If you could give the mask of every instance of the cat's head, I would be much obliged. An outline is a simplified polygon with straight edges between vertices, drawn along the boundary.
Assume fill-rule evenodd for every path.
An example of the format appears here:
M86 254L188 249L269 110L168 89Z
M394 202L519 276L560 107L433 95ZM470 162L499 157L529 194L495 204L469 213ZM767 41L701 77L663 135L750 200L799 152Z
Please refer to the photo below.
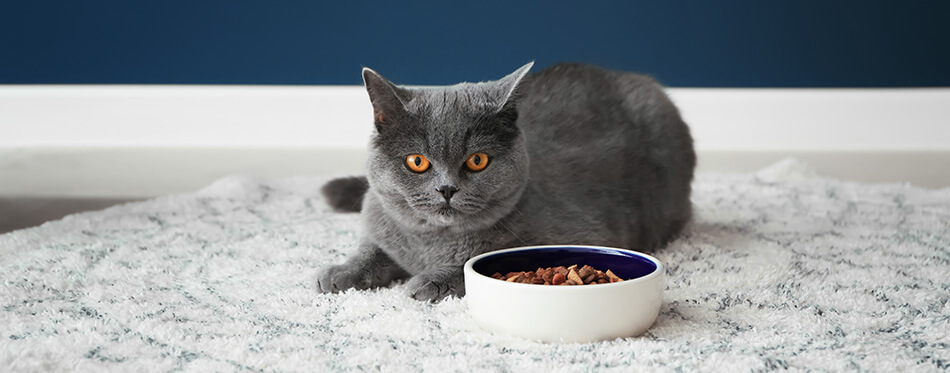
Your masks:
M384 208L398 215L405 224L423 229L444 227L472 229L488 226L512 211L526 185L528 174L528 159L522 133L516 125L517 113L517 89L533 63L529 63L500 80L478 83L463 83L448 87L412 88L397 86L370 69L363 69L364 82L374 108L375 127L367 166L369 181L373 192L379 196Z

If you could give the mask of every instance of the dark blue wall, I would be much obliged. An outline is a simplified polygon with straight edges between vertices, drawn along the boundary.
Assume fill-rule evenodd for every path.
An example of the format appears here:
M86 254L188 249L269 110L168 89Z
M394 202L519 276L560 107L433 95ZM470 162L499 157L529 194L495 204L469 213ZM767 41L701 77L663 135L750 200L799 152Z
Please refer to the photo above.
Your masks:
M771 87L950 86L950 2L892 1L594 1L436 1L416 2L163 0L51 1L17 0L0 4L0 83L211 84L360 84L360 66L370 66L398 83L441 84L497 78L528 61L536 59L538 68L560 61L580 61L651 74L670 86Z

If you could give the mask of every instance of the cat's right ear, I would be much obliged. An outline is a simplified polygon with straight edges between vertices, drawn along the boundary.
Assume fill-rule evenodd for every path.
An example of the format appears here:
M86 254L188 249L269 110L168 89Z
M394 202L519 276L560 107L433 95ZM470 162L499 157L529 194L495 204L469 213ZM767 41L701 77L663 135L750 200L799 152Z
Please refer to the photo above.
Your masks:
M410 94L408 90L400 88L371 69L367 68L363 68L362 74L365 86L374 109L374 122L377 128L380 129L390 126L398 122L405 115L405 106L410 98Z
M499 92L499 110L505 107L511 99L515 91L534 64L534 61L531 61L505 77L497 81Z

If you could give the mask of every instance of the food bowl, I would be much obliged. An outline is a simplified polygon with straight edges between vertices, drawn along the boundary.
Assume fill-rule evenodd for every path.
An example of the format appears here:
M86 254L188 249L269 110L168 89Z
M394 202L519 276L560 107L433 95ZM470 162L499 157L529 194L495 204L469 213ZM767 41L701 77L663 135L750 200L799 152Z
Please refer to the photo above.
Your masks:
M646 331L655 321L661 305L664 285L664 265L654 257L641 253L617 248L577 245L554 245L523 247L490 252L469 259L464 266L466 299L474 319L479 326L487 331L545 342L589 342L636 336ZM610 270L625 281L612 283L584 285L543 285L508 282L490 277L492 274L535 270L541 268L560 266L568 267L575 264L591 266L602 271Z

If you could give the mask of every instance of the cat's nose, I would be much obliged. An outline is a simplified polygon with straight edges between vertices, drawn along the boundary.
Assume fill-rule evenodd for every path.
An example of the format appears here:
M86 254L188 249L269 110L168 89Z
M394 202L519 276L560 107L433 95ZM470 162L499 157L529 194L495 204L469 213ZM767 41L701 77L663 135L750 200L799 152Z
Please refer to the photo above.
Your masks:
M456 187L447 185L443 185L436 189L437 191L438 192L442 194L446 201L447 203L451 198L458 190Z

